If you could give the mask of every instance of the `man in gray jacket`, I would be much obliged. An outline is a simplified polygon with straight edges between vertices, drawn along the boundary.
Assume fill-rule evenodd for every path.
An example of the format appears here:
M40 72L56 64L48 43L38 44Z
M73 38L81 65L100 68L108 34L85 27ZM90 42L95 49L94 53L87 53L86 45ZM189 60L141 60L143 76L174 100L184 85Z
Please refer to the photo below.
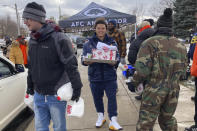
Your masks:
M66 122L65 115L66 101L58 101L56 97L57 91L61 86L69 82L71 82L73 90L73 95L71 99L74 101L78 101L79 97L80 97L82 84L78 68L77 60L74 54L71 43L67 36L61 32L61 31L58 27L51 24L48 24L45 22L46 12L42 5L33 2L27 4L23 12L24 24L26 24L30 31L31 31L29 44L28 59L29 66L27 82L27 94L34 95L34 101L35 123L35 127L36 131L49 131L49 125L51 119L53 121L53 125L54 131L66 131Z

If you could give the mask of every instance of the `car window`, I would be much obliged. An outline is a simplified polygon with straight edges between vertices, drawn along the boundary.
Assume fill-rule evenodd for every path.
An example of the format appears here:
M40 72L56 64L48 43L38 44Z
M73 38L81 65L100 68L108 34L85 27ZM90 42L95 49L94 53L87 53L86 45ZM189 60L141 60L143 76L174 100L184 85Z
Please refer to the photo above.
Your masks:
M79 43L84 43L85 42L85 38L77 38L76 42Z
M12 75L12 73L10 69L7 64L6 64L1 61L0 62L0 79L7 77L11 75Z

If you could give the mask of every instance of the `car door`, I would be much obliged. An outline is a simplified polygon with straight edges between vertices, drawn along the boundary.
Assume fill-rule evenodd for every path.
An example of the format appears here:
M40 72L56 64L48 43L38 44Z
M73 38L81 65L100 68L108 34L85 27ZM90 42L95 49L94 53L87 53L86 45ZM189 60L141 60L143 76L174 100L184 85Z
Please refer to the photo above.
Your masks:
M0 110L1 108L0 115L0 128L2 128L5 126L14 118L25 108L24 100L24 96L26 88L26 81L27 77L26 72L17 73L15 70L13 65L1 57L0 60Z

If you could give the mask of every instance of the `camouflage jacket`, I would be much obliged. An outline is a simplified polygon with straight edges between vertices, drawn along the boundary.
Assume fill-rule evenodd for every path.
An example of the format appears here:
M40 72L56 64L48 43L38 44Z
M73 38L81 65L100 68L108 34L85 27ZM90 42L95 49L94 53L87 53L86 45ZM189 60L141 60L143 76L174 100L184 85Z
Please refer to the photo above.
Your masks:
M108 35L114 39L118 45L118 49L119 51L120 57L125 57L126 55L126 39L124 33L119 31L120 30L115 29L113 32L109 32Z
M181 43L174 37L167 36L163 35L158 35L150 38L143 42L138 55L137 60L135 64L136 72L133 77L134 79L135 85L137 85L145 81L148 82L146 86L150 86L153 88L161 87L165 86L170 87L179 87L179 78L183 75L184 75L186 71L187 59L186 55L187 55L186 47Z

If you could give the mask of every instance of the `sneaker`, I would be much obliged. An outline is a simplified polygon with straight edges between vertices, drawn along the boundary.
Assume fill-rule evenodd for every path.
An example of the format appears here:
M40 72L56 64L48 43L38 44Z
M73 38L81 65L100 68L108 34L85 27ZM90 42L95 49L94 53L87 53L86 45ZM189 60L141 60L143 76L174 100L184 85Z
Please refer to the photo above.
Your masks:
M197 131L197 126L195 125L190 126L192 127L186 128L185 129L184 131Z
M102 113L98 113L98 118L96 122L96 127L99 128L103 126L106 121L104 117L104 114Z
M142 95L138 95L140 96L135 96L135 99L140 101L142 99Z
M117 131L122 130L124 129L119 125L117 121L117 117L115 116L114 116L110 118L112 119L111 120L109 124L109 130L113 131Z

